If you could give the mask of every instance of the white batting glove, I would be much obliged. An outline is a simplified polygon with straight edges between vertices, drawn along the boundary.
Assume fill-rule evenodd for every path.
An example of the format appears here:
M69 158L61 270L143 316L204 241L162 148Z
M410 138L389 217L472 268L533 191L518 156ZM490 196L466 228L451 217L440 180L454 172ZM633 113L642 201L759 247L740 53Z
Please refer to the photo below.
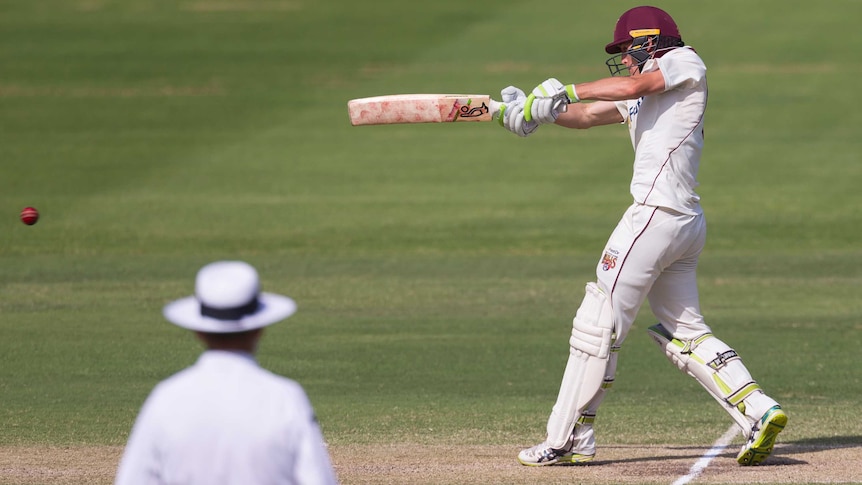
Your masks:
M534 121L526 121L524 115L525 114L524 107L526 98L522 98L514 101L508 104L502 115L502 123L505 128L519 136L525 137L535 132L539 125Z
M539 124L554 123L559 114L565 112L568 104L580 101L575 90L574 84L564 86L561 82L554 78L550 78L534 88L527 98L525 105L525 119L530 120L535 119Z
M530 113L532 120L540 124L554 124L559 114L566 111L568 103L564 100L557 98L542 98L536 97L533 101L530 108Z
M532 93L537 97L553 97L562 93L565 92L565 86L555 78L549 78L533 89Z
M511 85L501 90L501 94L502 102L507 104L520 99L525 99L526 95L523 90Z
M501 91L502 106L496 118L500 126L504 126L505 113L508 107L507 105L519 99L526 99L526 94L519 88L510 85L502 90Z
M532 93L537 97L558 97L561 99L566 99L570 103L575 103L581 101L577 94L574 84L564 85L554 78L550 78L533 89Z

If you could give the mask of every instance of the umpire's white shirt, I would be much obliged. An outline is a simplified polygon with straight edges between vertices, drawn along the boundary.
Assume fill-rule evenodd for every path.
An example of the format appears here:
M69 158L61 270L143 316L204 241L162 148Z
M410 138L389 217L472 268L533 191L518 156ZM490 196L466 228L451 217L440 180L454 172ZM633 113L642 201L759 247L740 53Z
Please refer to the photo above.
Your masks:
M206 485L229 484L245 485L266 484L335 484L336 478L308 397L298 383L261 368L250 354L206 350L195 364L158 384L145 402L135 423L117 473L116 484L195 484Z

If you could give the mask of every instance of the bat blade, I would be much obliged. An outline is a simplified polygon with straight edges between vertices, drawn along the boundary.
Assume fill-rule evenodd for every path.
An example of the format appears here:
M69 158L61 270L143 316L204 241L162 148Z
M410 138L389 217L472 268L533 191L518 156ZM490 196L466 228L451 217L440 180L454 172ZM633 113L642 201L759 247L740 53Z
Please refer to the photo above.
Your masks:
M351 124L355 126L366 125L457 122L466 121L491 121L500 109L501 104L486 95L440 94L400 94L355 99L348 101L348 111Z

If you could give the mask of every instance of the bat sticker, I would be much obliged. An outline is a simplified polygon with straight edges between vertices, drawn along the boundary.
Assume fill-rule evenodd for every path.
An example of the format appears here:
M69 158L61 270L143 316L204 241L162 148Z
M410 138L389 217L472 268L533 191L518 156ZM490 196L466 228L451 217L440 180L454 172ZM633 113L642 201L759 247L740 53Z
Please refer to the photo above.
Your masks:
M459 107L460 117L465 118L479 117L485 114L489 113L489 107L483 102L481 106L475 107L471 107L468 105Z

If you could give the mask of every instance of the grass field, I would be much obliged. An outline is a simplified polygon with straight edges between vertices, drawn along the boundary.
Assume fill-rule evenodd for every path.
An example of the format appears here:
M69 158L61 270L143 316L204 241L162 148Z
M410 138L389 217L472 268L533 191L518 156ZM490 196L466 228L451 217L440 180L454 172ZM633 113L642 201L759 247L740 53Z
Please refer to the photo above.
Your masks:
M289 294L300 304L297 316L268 330L258 356L263 366L300 381L312 399L343 483L572 483L582 471L514 468L516 451L541 439L567 356L571 320L606 239L630 201L631 147L624 127L606 127L579 133L548 126L524 140L492 124L350 127L345 104L351 98L402 92L498 92L511 83L528 89L552 75L568 83L606 76L604 49L618 15L636 2L600 2L261 0L15 0L0 2L0 414L0 483L106 483L141 403L156 382L194 362L201 349L191 336L161 319L162 304L192 292L194 271L214 259L243 259L258 267L266 290ZM699 269L702 309L715 332L738 351L763 387L787 409L791 422L765 471L704 472L699 483L851 483L862 479L862 381L859 370L862 329L862 136L862 113L853 103L862 70L862 3L854 0L685 2L661 1L709 66L710 96L700 190L711 233ZM598 418L600 475L623 463L651 473L612 476L616 483L673 483L732 423L699 386L670 365L645 334L653 319L645 306L621 354L617 381ZM18 222L18 212L28 204L39 208L43 218L32 228ZM478 475L446 475L439 462L456 471L476 461L488 467ZM103 475L83 479L67 470L100 461ZM654 469L669 450L690 450L670 468ZM731 461L739 436L718 464ZM48 450L44 457L22 457L32 450ZM808 452L834 460L821 465ZM62 464L49 450L64 450Z

